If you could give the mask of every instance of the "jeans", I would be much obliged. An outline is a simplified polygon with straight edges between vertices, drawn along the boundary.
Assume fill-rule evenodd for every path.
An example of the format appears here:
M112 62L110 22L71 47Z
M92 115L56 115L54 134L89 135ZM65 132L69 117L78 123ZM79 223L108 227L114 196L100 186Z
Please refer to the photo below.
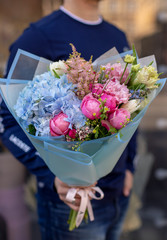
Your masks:
M39 222L42 238L42 240L103 240L118 240L121 232L121 229L126 211L128 206L129 197L121 196L111 200L102 200L96 201L98 200L91 200L92 204L95 220L91 222L86 223L83 221L79 227L73 231L69 231L67 222L70 210L68 206L63 203L54 203L50 201L43 200L38 196L38 206Z

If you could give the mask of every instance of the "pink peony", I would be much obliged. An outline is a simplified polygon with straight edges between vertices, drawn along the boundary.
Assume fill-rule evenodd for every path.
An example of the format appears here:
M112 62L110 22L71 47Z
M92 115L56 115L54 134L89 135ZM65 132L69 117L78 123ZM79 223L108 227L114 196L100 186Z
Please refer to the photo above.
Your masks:
M109 62L105 67L104 65L105 69L105 75L106 73L109 77L109 79L113 78L114 79L120 81L121 77L123 73L124 69L121 64L122 63L115 63L111 65ZM124 83L126 80L129 74L129 70L127 69L126 69L121 81L121 83Z
M101 104L97 99L93 97L91 93L87 95L83 98L81 105L81 109L83 114L88 118L92 120L97 119L95 118L100 118L100 104Z
M131 95L129 91L129 90L126 85L122 84L120 84L120 82L116 80L114 81L110 81L106 86L104 90L104 92L112 96L116 99L116 104L118 104L119 106L119 104L128 102L129 99Z
M82 109L82 105L84 102L85 101L89 99L94 99L93 95L91 94L93 93L90 93L86 95L83 99L81 103L81 107ZM84 100L84 101L83 102L83 100Z
M109 111L107 112L110 112L114 110L115 110L116 106L116 99L112 96L108 94L104 93L105 94L102 94L100 98L102 99L102 101L106 100L105 106L109 108Z
M66 135L69 129L69 125L70 123L64 120L64 119L68 117L67 115L62 112L60 113L50 120L50 130L51 136L57 136Z
M121 108L122 109L118 109L114 112L110 114L108 119L110 123L114 128L119 129L120 129L130 121L130 112L125 109Z
M73 130L70 129L68 133L68 134L70 138L75 139L76 137L76 132L77 134L76 129L71 129Z

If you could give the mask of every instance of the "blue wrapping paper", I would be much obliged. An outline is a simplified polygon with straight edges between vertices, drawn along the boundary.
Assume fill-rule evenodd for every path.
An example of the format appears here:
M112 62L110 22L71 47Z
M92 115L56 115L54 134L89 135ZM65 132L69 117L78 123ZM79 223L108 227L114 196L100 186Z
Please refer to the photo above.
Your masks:
M28 82L32 80L34 76L47 71L50 61L47 60L21 50L19 50L14 60L8 75L7 79L0 79L0 86L1 94L6 104L10 111L24 131L47 165L54 174L64 182L73 186L87 186L92 184L102 177L111 172L137 128L146 111L153 99L159 94L165 83L166 79L159 80L160 86L155 90L155 94L147 106L125 127L119 132L108 137L83 142L80 147L80 151L73 151L72 148L78 142L67 142L64 140L64 136L56 137L39 137L30 135L24 127L22 121L17 117L13 108L16 103L19 93L25 86ZM113 56L115 57L110 57L110 62L118 60L128 52L118 55Z

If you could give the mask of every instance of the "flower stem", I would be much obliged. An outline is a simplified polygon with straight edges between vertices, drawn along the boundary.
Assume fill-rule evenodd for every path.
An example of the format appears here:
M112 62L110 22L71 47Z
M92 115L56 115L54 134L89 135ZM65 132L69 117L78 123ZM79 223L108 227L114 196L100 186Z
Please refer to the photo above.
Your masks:
M120 81L121 84L122 80L122 79L127 68L128 64L127 62L126 65L122 74Z
M71 231L76 228L76 220L77 214L78 212L72 209L71 208L68 222L69 224L69 231Z
M126 85L129 80L131 76L131 72L130 72L127 78L124 83Z

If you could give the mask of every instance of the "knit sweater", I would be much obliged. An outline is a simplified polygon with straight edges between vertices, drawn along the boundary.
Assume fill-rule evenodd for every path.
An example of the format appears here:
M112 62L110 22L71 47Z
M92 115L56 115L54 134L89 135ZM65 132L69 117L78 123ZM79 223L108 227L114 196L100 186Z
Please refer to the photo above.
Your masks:
M122 52L129 48L125 34L115 26L107 22L101 18L96 22L89 22L76 18L62 8L36 22L31 24L15 42L10 46L10 56L8 62L6 75L8 73L13 60L18 49L22 49L29 52L53 61L62 60L66 60L71 52L71 48L70 43L74 44L78 52L80 52L82 57L88 61L92 55L94 60L113 47L116 47L119 52ZM31 173L36 175L40 193L46 198L50 200L58 200L58 196L53 187L53 183L55 177L42 160L27 137L8 110L4 102L2 102L0 112L2 119L2 123L4 127L4 131L0 135L3 143L19 161L23 163ZM133 162L136 152L136 135L135 133L113 170L109 174L98 181L98 186L101 187L106 195L112 197L120 195L122 192L125 174L125 170L128 169L133 172L134 170Z

